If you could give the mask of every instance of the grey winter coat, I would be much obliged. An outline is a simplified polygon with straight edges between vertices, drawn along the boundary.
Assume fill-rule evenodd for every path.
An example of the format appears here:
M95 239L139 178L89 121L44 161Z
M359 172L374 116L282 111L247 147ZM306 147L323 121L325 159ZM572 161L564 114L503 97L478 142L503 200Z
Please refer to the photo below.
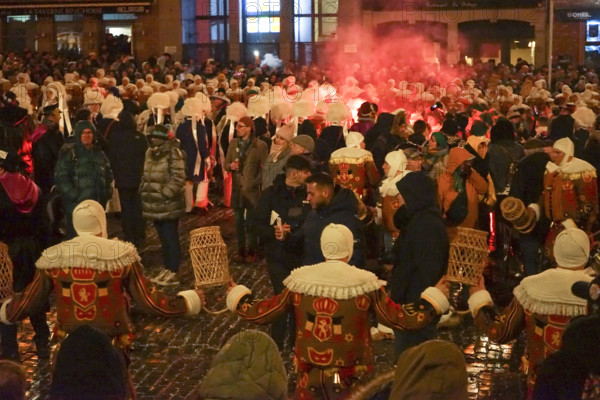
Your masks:
M185 165L183 153L178 147L175 140L165 140L158 145L151 147L146 151L142 181L140 188L142 200L144 218L155 220L179 219L185 212L184 188L185 182Z

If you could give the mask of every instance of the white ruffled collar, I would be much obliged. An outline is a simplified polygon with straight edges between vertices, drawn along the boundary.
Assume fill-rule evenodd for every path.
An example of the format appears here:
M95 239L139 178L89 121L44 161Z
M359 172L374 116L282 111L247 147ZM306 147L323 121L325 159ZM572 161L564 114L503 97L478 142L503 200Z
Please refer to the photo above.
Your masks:
M290 275L283 282L286 287L291 291L306 295L322 297L327 297L340 300L345 300L377 290L385 285L385 281L380 281L374 273L359 269L344 262L336 260L330 260L317 264L298 268L292 271Z
M572 284L578 281L591 281L592 277L580 270L575 271L561 268L553 268L536 275L525 278L513 291L515 297L523 307L525 309L534 313L546 315L575 316L587 314L587 301L576 296L571 293L571 288Z
M560 166L552 162L548 162L546 166L547 171L552 172L550 173L557 171L563 174L573 174L584 173L588 172L595 176L596 172L595 168L592 165L585 161L577 158L573 158L572 160Z
M40 269L71 268L86 268L101 271L116 271L141 260L134 245L130 243L117 240L112 240L90 235L82 235L70 240L66 241L45 250L36 262L36 267Z

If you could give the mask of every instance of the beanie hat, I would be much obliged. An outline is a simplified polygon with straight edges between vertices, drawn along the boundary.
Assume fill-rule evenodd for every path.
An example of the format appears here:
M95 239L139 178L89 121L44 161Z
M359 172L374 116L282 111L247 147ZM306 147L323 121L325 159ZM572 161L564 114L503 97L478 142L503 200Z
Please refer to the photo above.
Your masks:
M168 126L160 124L158 124L154 126L152 131L149 136L151 138L155 138L169 140L170 138L169 131L170 131Z
M558 266L565 268L575 268L580 267L586 264L588 260L590 249L590 240L587 234L583 231L577 228L568 228L560 233L557 237L553 249L555 258Z
M279 128L276 132L276 136L280 137L288 142L293 138L294 131L292 126L288 125L283 125L283 126Z
M298 135L291 140L291 143L294 143L304 148L306 152L307 152L311 153L314 149L315 146L314 141L310 136L306 135Z
M87 129L90 129L94 134L95 136L96 132L96 129L94 125L90 122L86 120L81 120L83 121L78 121L74 129L74 135L80 137L83 131Z
M238 122L244 124L242 125L248 126L250 127L252 132L254 133L255 129L254 123L251 117L247 116L243 116L245 117L240 118Z
M432 135L435 139L437 143L437 149L441 149L446 148L448 147L448 143L447 138L442 132L434 132Z
M321 250L325 259L334 260L338 260L346 257L351 258L353 253L354 238L352 233L345 225L337 224L329 224L323 231L321 235Z
M574 145L572 141L567 137L555 141L552 147L565 153L565 156L562 163L566 163L565 159L566 160L571 157L574 156Z
M478 136L482 136L486 135L488 129L488 125L485 122L481 121L475 121L472 126L471 129L471 135Z
M360 144L364 142L364 138L362 134L361 133L352 131L353 132L349 132L345 139L346 145L347 147L352 148L359 148Z
M402 150L394 151L387 154L385 158L385 162L390 165L390 169L387 175L389 177L394 177L398 171L404 171L407 165L407 160L406 156Z
M107 238L107 227L105 211L103 207L97 202L93 200L85 200L78 204L73 211L73 215L72 219L74 228L78 235L95 235L102 234L102 238Z

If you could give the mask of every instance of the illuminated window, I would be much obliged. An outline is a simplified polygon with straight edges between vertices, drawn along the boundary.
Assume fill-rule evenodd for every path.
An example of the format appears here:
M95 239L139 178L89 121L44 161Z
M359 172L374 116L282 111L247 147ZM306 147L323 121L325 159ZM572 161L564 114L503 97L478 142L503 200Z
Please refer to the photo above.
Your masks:
M7 16L7 22L15 21L16 22L26 22L30 20L32 16L28 15L13 15L11 16Z

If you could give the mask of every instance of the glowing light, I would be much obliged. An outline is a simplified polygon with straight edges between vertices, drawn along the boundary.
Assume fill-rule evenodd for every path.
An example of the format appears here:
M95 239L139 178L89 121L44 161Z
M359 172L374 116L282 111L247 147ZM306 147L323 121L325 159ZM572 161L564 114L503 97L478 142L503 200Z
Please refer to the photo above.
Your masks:
M259 53L260 54L258 50L255 50L254 52L254 56L257 57L259 57Z

